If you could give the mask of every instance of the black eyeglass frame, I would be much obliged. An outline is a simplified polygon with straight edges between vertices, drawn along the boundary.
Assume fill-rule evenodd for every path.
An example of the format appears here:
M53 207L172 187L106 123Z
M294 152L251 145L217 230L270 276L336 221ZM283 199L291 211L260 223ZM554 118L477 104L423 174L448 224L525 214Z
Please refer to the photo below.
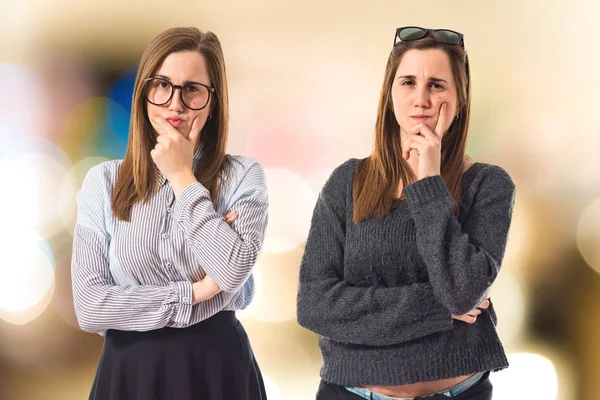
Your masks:
M148 102L154 105L159 106L163 106L171 101L176 90L179 89L180 91L180 99L183 105L187 108L191 110L198 111L203 109L207 106L210 101L211 95L215 92L215 88L201 83L196 82L192 83L188 83L184 85L176 85L171 82L170 81L160 77L151 77L145 79L144 96ZM188 106L185 102L183 96L183 90L187 87L192 85L199 85L204 87L208 90L209 94L206 103L202 107L198 108L193 108ZM163 81L167 83L171 86L171 93L169 97L165 102L161 103L154 103L148 98L147 89L148 83L155 80Z

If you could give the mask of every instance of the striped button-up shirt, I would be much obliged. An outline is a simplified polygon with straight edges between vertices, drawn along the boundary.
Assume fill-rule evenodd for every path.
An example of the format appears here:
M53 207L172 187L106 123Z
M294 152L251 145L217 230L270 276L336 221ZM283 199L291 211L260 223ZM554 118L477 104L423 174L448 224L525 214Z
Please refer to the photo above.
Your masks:
M138 203L131 210L131 223L118 220L111 213L111 197L122 160L109 161L92 168L88 173L77 196L78 214L74 237L72 264L72 281L75 310L80 327L86 331L102 333L109 329L136 331L145 331L168 327L186 328L223 310L238 310L246 307L254 296L254 283L251 273L263 243L267 222L267 193L264 170L255 160L237 156L228 156L230 167L222 180L219 196L214 205L207 190L201 183L195 183L186 188L177 200L168 181L159 175L159 190L147 204ZM223 291L210 299L192 306L192 284L207 275L212 278ZM240 215L230 227L224 219L224 214L234 210ZM198 153L194 159L194 166L198 160Z

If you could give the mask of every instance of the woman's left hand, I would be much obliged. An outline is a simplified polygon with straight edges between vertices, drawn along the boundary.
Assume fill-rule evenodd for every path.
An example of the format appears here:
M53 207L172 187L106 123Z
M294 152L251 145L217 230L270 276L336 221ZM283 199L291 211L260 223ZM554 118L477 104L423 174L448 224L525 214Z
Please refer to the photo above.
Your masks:
M210 276L206 275L203 279L199 281L192 284L192 288L193 296L192 304L194 305L202 301L208 300L212 298L222 291L219 286Z
M452 315L452 318L458 320L471 324L475 323L478 317L482 312L482 311L487 309L490 305L489 297L484 299L482 303L480 304L474 309L465 314L459 316L455 315Z
M157 127L158 134L156 146L151 150L150 154L154 162L166 179L170 182L177 196L186 187L190 184L196 181L192 169L193 155L196 141L200 133L199 124L201 123L199 118L194 119L189 134L187 138L183 135L165 119L161 117L156 117L154 121Z
M416 150L419 156L419 160L417 174L417 179L420 180L429 176L441 175L441 148L442 138L447 126L447 107L446 103L442 103L440 109L436 126L433 133L426 124L420 123L413 127L408 133L408 138L403 147L403 158L407 161L410 157L410 151Z

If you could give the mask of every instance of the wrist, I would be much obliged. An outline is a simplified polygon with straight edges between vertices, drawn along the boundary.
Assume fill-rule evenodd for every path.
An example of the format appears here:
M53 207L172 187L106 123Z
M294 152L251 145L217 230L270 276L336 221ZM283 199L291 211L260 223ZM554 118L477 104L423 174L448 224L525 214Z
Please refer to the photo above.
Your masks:
M217 283L209 277L207 275L205 278L197 282L193 283L192 287L193 295L193 305L194 305L202 301L208 300L212 298L216 295L221 292L221 290Z
M207 275L203 280L204 283L208 294L211 298L215 296L222 291L218 284L211 278Z
M199 285L203 281L199 281L192 284L192 305L196 305L197 304L201 301L200 294L201 288Z
M174 192L176 198L178 198L183 191L189 186L194 183L198 182L194 175L192 171L187 171L177 174L170 182Z
M424 179L430 177L441 175L442 174L438 171L429 171L427 172L419 173L418 180Z

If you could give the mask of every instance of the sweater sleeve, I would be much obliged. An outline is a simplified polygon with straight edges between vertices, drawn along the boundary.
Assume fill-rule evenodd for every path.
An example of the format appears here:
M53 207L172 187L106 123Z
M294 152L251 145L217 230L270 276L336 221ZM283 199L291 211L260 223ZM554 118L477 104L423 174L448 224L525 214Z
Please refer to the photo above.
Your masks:
M352 177L353 163L347 162L334 172L320 193L314 212L307 242L301 265L299 288L297 299L297 315L300 325L325 337L341 342L362 345L391 345L416 339L430 334L452 330L453 324L450 313L436 297L431 283L421 283L398 287L356 287L344 281L344 246L346 233L346 204Z
M429 177L418 181L406 187L405 192L409 206L416 225L418 250L426 266L436 295L449 311L456 315L461 315L473 309L485 299L499 272L505 250L515 197L515 186L508 174L498 166L489 166L482 174L472 206L462 225L454 214L455 203L441 176Z

